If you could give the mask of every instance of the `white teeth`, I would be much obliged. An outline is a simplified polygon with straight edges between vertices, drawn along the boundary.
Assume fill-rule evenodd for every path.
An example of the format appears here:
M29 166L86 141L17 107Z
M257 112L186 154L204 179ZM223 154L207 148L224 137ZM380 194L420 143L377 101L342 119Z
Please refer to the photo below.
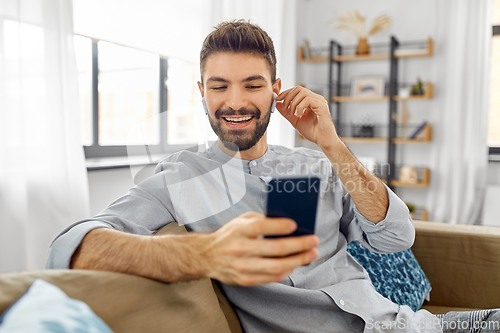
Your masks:
M234 122L241 122L250 120L252 117L253 116L248 116L246 117L240 117L236 118L230 117L224 117L227 121Z

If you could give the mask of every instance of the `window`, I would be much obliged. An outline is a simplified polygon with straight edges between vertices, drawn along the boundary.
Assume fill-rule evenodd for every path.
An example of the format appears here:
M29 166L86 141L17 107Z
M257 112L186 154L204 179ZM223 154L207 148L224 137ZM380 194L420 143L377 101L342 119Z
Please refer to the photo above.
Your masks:
M124 156L145 151L134 147L147 147L147 154L158 154L185 148L199 141L196 130L198 118L194 115L201 110L194 105L199 104L196 81L199 76L197 64L171 58L161 58L158 54L75 35L74 40L79 82L82 143L84 145L86 157L101 157Z
M491 50L490 88L490 93L488 123L488 144L490 152L490 155L500 155L500 93L499 95L500 87L500 0L494 0L493 23L492 31L493 31Z

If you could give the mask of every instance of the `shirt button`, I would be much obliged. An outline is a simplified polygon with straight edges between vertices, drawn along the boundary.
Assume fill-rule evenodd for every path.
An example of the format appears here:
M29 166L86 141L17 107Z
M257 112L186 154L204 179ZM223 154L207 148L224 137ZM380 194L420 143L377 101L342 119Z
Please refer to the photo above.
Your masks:
M257 164L257 162L253 161L250 162L251 166L256 166Z
M339 301L340 305L344 306L345 304L344 300L340 299L342 300Z

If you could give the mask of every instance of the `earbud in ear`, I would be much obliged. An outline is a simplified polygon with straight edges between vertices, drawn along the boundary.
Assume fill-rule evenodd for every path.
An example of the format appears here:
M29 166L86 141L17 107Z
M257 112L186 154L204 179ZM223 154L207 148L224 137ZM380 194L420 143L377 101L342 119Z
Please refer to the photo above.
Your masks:
M202 99L202 104L206 115L208 115L208 110L206 104L204 96Z
M278 95L277 94L273 92L273 99L270 111L272 112L270 113L274 113L274 111L276 107L277 99Z

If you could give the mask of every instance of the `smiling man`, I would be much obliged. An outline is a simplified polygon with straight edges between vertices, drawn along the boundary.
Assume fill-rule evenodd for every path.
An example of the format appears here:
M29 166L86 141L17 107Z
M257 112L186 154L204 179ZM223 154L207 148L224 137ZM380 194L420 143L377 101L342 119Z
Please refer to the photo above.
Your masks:
M267 147L265 137L271 114L269 107L269 92L271 79L268 73L267 66L262 56L245 53L238 54L234 53L223 53L211 57L210 61L205 61L204 71L206 79L206 84L198 83L205 105L209 104L211 110L216 110L214 114L210 113L208 118L212 128L226 149L237 151L245 151L254 147L259 148L257 154L263 155ZM262 75L251 75L257 69L264 69L267 74L267 78ZM241 63L248 63L247 70L241 70ZM278 85L274 88L279 91ZM205 84L207 92L205 97Z
M356 241L377 252L387 253L405 250L412 245L415 233L406 205L376 177L365 170L337 136L326 99L300 86L281 91L281 82L276 76L276 58L272 41L258 26L241 21L221 23L205 40L200 54L201 76L199 86L209 121L219 140L207 150L197 152L183 151L173 154L160 162L154 175L132 189L95 217L76 223L61 233L51 245L47 267L106 270L144 276L167 282L194 280L208 277L220 281L222 289L234 306L246 332L377 332L380 326L365 323L403 323L394 331L441 332L437 318L425 310L414 312L407 306L396 305L376 292L366 271L347 252L347 242ZM279 169L291 173L317 173L326 186L322 189L318 205L316 235L269 239L265 235L288 235L297 228L295 222L287 218L265 218L263 197L266 175L280 174ZM320 146L321 152L301 148L291 149L266 144L266 132L273 108L274 95L279 113L306 138ZM185 226L189 234L149 237L156 231L174 221Z
M222 149L241 152L244 159L252 159L262 156L267 149L266 132L272 111L270 107L273 101L273 93L279 93L281 84L275 77L276 73L271 74L270 66L260 54L225 52L218 51L211 54L206 50L201 54L202 68L202 82L198 83L200 91L207 109L208 118L212 128L223 145ZM243 68L240 64L247 64Z

